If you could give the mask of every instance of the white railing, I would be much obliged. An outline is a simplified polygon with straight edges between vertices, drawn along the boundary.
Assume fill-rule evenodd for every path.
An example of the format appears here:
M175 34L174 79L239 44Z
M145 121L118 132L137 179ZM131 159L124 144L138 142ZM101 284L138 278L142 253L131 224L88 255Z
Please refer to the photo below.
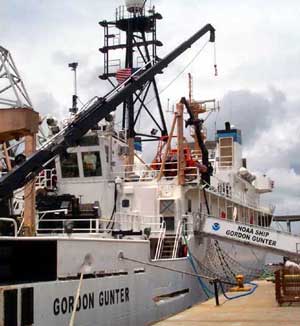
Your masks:
M19 236L23 228L24 222L24 208L21 213L21 222L19 228L17 232L17 236Z
M43 188L52 189L56 186L55 184L57 176L56 174L56 170L54 168L52 169L46 169L42 170L36 178L36 188Z
M107 223L107 220L95 219L71 219L43 219L39 221L37 228L37 233L47 232L52 233L61 233L63 234L68 233L66 226L67 222L71 224L70 229L70 233L83 232L92 234L93 233L97 233L102 232L109 231L109 229L100 227L101 223ZM44 223L48 223L48 225L55 224L51 227L42 227L42 224L46 224ZM88 224L88 227L84 226ZM59 224L59 226L56 225ZM77 224L77 226L74 225ZM73 227L72 225L73 222Z
M137 213L118 212L114 214L113 222L114 220L115 225L114 229L132 230L136 231L140 231L141 229L141 216Z
M46 214L49 214L60 215L62 212L65 216L68 212L68 210L67 209L56 209L58 210L53 210L39 211L37 212L38 216L38 222L39 222L43 219Z
M189 235L193 234L194 230L194 218L192 214L184 214L186 215L182 215L182 219L184 223L183 224L183 232L185 235Z
M80 226L78 227L71 226L72 232L82 232L84 231L90 233L97 233L101 231L100 226L100 222L104 222L108 223L108 220L95 219L81 219L59 218L45 218L46 214L61 215L65 216L69 211L66 209L58 209L55 210L38 211L37 228L37 232L50 232L54 233L57 232L62 233L66 233L66 226L65 228L66 223L75 223ZM47 224L47 227L44 227L45 224ZM101 230L106 230L107 232L107 228ZM88 228L85 226L88 224Z
M155 163L147 164L138 163L131 165L122 165L115 169L112 176L122 178L126 182L138 182L151 181L157 179L160 173L161 163ZM170 180L177 177L178 171L177 167L177 163L167 162L162 172L161 179L166 180ZM200 175L198 167L187 167L184 169L185 183L199 183L200 179Z
M137 231L141 231L146 228L150 228L151 232L150 237L157 234L160 234L163 222L159 222L162 220L162 216L158 215L141 215L137 213L116 212L113 219L115 225L114 229L124 229Z
M264 225L260 225L259 223L254 221L253 223L245 222L245 218L239 218L238 220L230 219L227 218L223 219L223 218L208 214L203 212L202 214L201 212L201 223L202 225L206 217L207 218L212 218L217 219L221 221L226 221L240 225L245 225L249 227L249 228L254 227L259 228L263 230L268 230L275 231L281 234L285 234L294 235L289 232L288 231L275 229L274 227Z
M84 231L94 233L116 230L130 230L139 232L147 228L151 228L151 232L150 237L161 233L162 223L160 222L161 216L151 216L141 215L137 213L133 213L119 212L115 213L112 219L77 219L63 218L68 213L67 209L60 209L56 210L38 211L37 229L38 231L51 232L65 232L65 223L70 221L77 224L85 224L86 227L73 227L73 231ZM63 215L62 218L45 218L48 214L59 215ZM89 221L89 229L86 225ZM47 227L43 226L47 223Z
M161 226L158 240L154 260L158 260L161 256L163 246L163 242L165 237L166 231L166 224L164 220L161 224Z
M17 222L12 218L6 218L2 217L4 218L0 218L0 223L1 221L3 222L12 223L14 227L14 237L17 237L18 231Z
M172 255L172 259L176 258L177 256L179 240L180 240L182 236L183 226L184 223L183 220L180 220L178 223L175 237L173 249Z
M210 185L206 183L206 190L217 195L222 197L228 200L231 200L235 202L240 205L250 207L248 208L258 209L259 205L257 201L256 201L254 197L237 190L233 190L231 185L227 182L225 182L215 176L212 176L211 179L212 181Z

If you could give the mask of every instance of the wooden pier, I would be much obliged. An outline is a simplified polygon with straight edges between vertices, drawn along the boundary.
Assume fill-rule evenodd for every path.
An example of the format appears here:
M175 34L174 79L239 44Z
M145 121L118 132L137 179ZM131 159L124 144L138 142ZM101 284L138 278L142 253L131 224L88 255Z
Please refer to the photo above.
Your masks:
M219 326L280 326L300 326L300 304L287 305L280 307L277 303L275 297L275 284L265 281L257 281L258 287L255 292L251 295L234 300L227 301L223 296L220 296L220 306L215 306L215 299L213 298L206 302L196 305L185 311L158 323L154 326ZM234 293L229 293L228 296L234 296Z

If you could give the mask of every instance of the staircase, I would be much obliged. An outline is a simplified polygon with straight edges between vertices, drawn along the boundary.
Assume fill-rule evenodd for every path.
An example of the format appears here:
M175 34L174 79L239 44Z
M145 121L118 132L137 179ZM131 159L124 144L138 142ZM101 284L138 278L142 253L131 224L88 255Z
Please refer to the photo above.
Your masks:
M168 234L164 236L163 244L161 256L160 258L163 259L173 258L172 257L173 252L176 236L175 234Z

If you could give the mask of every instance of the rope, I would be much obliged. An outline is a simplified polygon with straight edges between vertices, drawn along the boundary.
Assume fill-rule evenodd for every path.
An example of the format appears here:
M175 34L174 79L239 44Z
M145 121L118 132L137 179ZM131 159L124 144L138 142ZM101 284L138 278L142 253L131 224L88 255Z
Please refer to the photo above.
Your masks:
M221 265L223 269L227 276L227 271L228 270L230 274L231 274L233 278L235 277L236 273L234 273L229 265L226 260L221 249L217 240L215 240L215 245L219 259ZM227 277L230 279L230 276ZM224 268L227 268L227 270L226 269Z
M223 263L233 277L237 274L244 274L246 278L246 280L250 280L260 275L263 270L264 269L252 269L248 267L244 266L234 259L223 250L221 248L218 242L215 244L217 251L218 257L219 259L221 264Z
M214 65L215 75L217 78L218 74L217 62L216 53L216 42L214 42Z
M214 281L216 279L207 276L196 273L192 273L175 269L172 268L159 265L157 265L142 261L130 258L125 257L123 254L120 254L120 259L138 263L148 266L149 266L162 269L186 275L198 278L199 277L206 279L210 281ZM223 281L221 282L230 285L236 285L236 283L234 283L226 281Z
M217 272L210 269L206 266L200 263L200 262L191 252L194 262L195 260L200 269L205 270L205 271L207 275L212 277L216 279L220 279L221 280L224 276ZM209 255L210 254L206 255L207 260L209 260L209 261L212 266L212 263ZM214 268L218 270L219 268L219 266L216 267L218 268Z
M255 291L258 286L256 283L249 282L245 284L249 284L253 286L252 289L244 293L231 297L227 295L223 285L229 282L220 281L222 280L218 279L218 283L220 284L221 290L224 296L227 300L232 300L240 298L246 296L251 295ZM200 276L197 278L199 282L202 289L208 298L214 294L205 284L202 280ZM183 233L183 238L187 247L189 256L188 257L194 271L197 273L197 269L196 268L193 260L193 256L188 246L187 241L184 234ZM222 256L223 262L222 262L220 258L220 257L219 255L220 262L223 268L224 272L225 272L224 268L223 263L224 262L231 273L233 273L226 261L223 255L223 258ZM221 248L220 248L218 243L215 244L218 248L221 253ZM213 279L216 280L216 278Z
M82 284L83 277L83 273L82 271L80 277L79 281L78 290L77 288L76 296L73 309L71 317L69 324L69 326L74 326L75 317L76 313L76 309L77 307L80 294L80 292Z
M204 49L205 47L209 42L209 40L208 39L205 43L199 50L187 65L169 82L159 93L160 96L164 91L165 91L181 76L186 70L195 60L200 54ZM150 99L146 104L147 105L153 101L156 97L154 97Z
M194 271L194 272L198 274L196 267L193 260L193 256L190 251L186 238L184 234L184 232L182 235L186 246L188 251L188 258ZM208 298L211 296L209 295L213 295L213 294L210 290L202 280L201 277L197 277L199 283L202 289Z

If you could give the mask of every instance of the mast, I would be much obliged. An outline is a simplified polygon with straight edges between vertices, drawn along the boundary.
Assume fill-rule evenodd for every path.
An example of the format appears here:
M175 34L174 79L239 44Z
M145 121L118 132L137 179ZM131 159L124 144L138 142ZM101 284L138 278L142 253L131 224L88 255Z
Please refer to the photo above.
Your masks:
M155 12L154 6L146 10L146 0L125 0L125 6L119 6L116 10L115 21L103 21L99 23L104 29L104 45L100 50L104 55L104 71L100 78L109 81L111 85L115 88L139 68L147 63L149 68L158 61L157 54L157 47L163 45L156 37L156 22L163 18L160 14ZM132 166L134 159L135 140L143 141L158 141L160 137L168 134L158 90L155 78L154 77L145 84L143 88L129 95L123 105L122 128L127 136L127 141L129 150L128 157L128 164ZM137 125L144 111L151 123L155 128L144 127L142 131L137 129ZM123 51L125 50L125 59L110 59L112 52ZM153 107L150 105L153 99L155 100ZM132 83L133 79L127 82Z
M78 111L77 102L78 98L77 91L77 70L78 64L77 62L73 62L73 63L68 64L68 66L74 73L74 93L72 96L72 106L69 110L70 113L72 114L76 114Z

